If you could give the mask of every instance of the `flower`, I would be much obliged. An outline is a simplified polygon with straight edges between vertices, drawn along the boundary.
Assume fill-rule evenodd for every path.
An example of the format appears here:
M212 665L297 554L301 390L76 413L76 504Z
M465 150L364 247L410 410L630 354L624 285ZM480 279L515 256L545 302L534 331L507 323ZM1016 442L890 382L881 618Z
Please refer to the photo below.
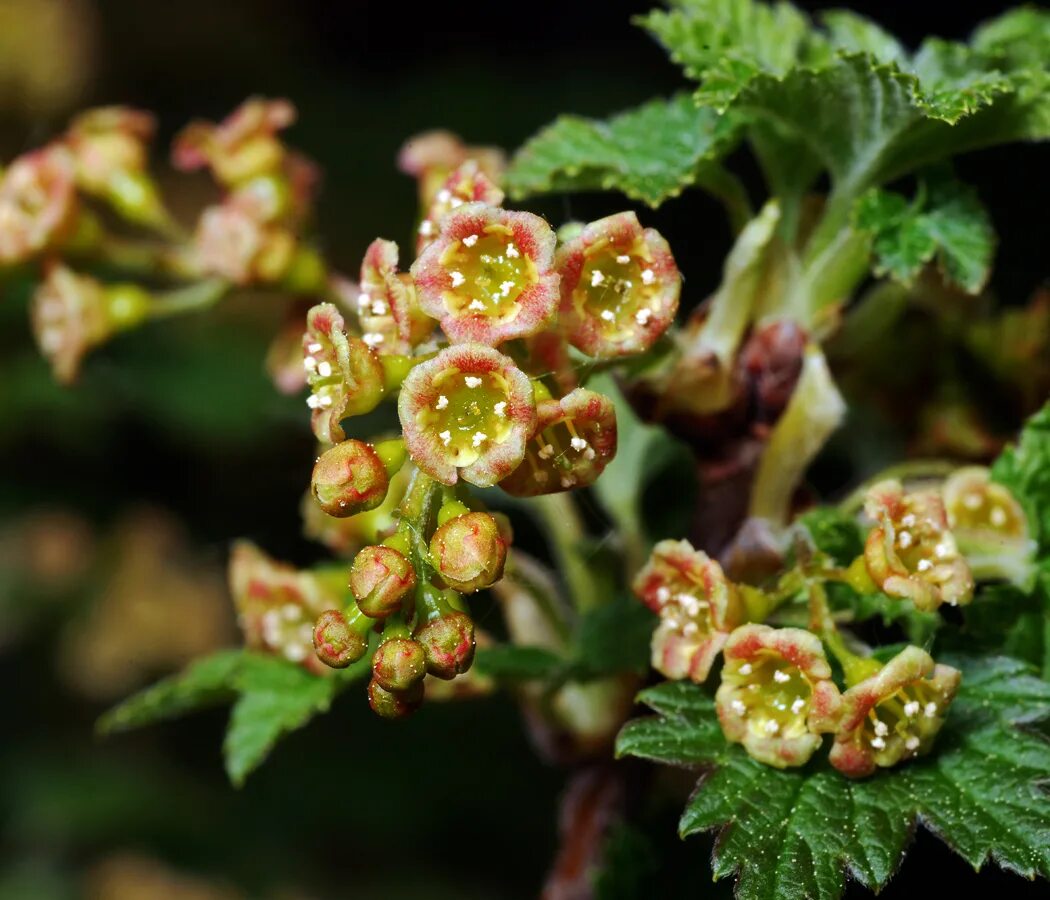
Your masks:
M385 618L400 611L405 600L414 589L417 582L416 574L411 562L398 550L388 546L378 545L363 548L355 557L350 574L350 588L362 613L371 618Z
M252 205L242 202L240 198L230 197L220 204L209 206L201 214L194 236L194 253L197 264L204 274L218 276L241 286L256 283L271 283L279 281L288 274L296 258L298 242L294 234L282 226L269 223L260 216Z
M416 365L403 381L398 403L399 415L408 451L416 466L435 480L450 486L461 478L479 487L491 486L510 474L524 459L526 438L535 430L536 410L532 384L510 358L489 347L477 344L464 344L448 348L431 359Z
M133 327L145 319L149 313L150 299L147 293L135 285L106 285L88 276L80 275L59 263L50 267L46 277L34 293L30 309L31 325L40 350L49 361L57 380L69 384L76 378L83 357L90 349L103 343L119 331Z
M0 179L0 264L7 265L23 262L52 247L70 234L74 226L77 208L73 158L65 147L53 145L20 157L13 162Z
M961 681L961 672L951 667L935 663L930 654L910 645L872 675L844 692L830 760L833 766L850 777L863 777L875 771L876 767L890 767L900 762L929 752Z
M553 270L555 234L543 219L530 213L509 211L479 203L468 203L447 214L442 221L438 237L424 250L410 269L419 291L419 303L424 312L438 320L451 342L477 342L495 345L504 341L537 333L554 317L558 302L558 277Z
M385 499L389 482L387 470L382 460L371 445L354 439L348 439L337 444L325 451L316 461L311 478L311 489L319 505L329 516L346 517L377 508Z
M453 133L441 130L433 130L412 137L402 147L398 156L398 168L406 174L416 177L419 185L420 204L424 209L428 209L450 174L458 167L469 160L475 161L483 174L493 183L498 183L506 167L506 158L502 151L494 147L468 147Z
M959 552L954 537L949 529L944 504L936 491L926 490L905 494L900 481L888 480L874 485L867 493L864 510L878 524L869 534L865 544L864 559L868 574L880 589L890 596L909 599L921 610L934 610L943 603L954 605L970 603L973 593L973 579L966 561Z
M420 254L438 236L440 223L449 212L470 202L477 202L496 207L501 206L504 198L504 192L487 177L476 160L468 159L451 173L437 192L427 211L426 215L418 228L416 252Z
M336 444L346 437L339 424L343 418L369 412L378 405L384 393L383 368L378 358L362 340L346 333L344 319L333 304L324 303L313 307L307 315L307 329L303 337L304 366L311 391L306 403L312 410L312 428L319 441Z
M615 455L617 444L615 408L610 399L589 389L578 388L559 400L544 400L537 407L537 429L527 446L524 461L499 485L509 494L520 497L547 494L589 485L595 481Z
M365 342L379 353L406 353L429 337L434 331L434 321L420 309L414 284L409 276L398 274L398 245L391 241L376 239L367 249L361 266L360 283L355 292L353 307L357 313ZM343 294L355 287L343 281Z
M593 357L608 358L644 352L662 335L674 319L678 306L681 278L667 242L653 229L642 229L634 212L624 212L591 223L576 237L558 249L556 268L561 277L561 315L569 340L576 348Z
M423 647L414 639L407 637L394 637L383 642L377 649L372 662L373 680L381 687L390 692L402 692L408 690L421 681L426 673L426 662Z
M294 395L306 387L306 374L303 367L302 338L306 325L306 315L310 307L309 303L297 301L290 305L279 328L268 347L265 359L265 367L276 389L281 393L287 395Z
M234 546L229 565L229 583L241 628L248 648L279 655L317 674L332 671L318 659L314 650L314 633L316 620L327 610L342 608L345 597L326 580L311 572L298 570L287 564L273 560L248 541L239 541Z
M470 593L489 587L502 577L507 553L507 542L494 515L484 512L469 512L450 519L439 526L432 536L429 547L431 559L442 579L451 587L463 593Z
M652 638L652 666L669 678L678 679L688 677L699 684L705 680L716 657L734 628L742 623L744 616L743 603L736 588L725 576L719 564L700 551L695 550L688 541L663 540L655 546L649 560L636 577L632 586L635 593L648 607L659 614L661 620Z
M191 171L209 166L218 180L230 187L259 175L270 174L279 171L285 159L285 149L276 134L296 121L296 109L289 101L283 99L273 100L254 97L248 99L220 124L198 121L187 126L174 140L172 157L174 166L180 170Z
M761 762L779 768L804 765L821 744L821 732L834 731L840 698L820 638L800 628L775 628L759 624L747 624L735 629L723 648L725 663L716 697L717 714L727 740L743 744L749 755Z

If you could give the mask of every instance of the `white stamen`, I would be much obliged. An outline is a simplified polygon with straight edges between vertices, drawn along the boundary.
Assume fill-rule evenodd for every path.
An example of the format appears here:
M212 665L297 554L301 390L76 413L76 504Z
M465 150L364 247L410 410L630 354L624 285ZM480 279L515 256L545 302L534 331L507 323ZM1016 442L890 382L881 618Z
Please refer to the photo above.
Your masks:
M582 451L588 447L588 443L585 439L578 437L573 437L570 442L572 448L578 451Z
M485 307L483 303L478 298L473 298L467 308L476 311L484 311Z
M656 598L658 602L662 604L670 600L671 594L670 590L665 586L660 586L656 592Z
M309 408L314 409L318 408L320 405L320 398L317 394L312 394L306 398L306 402Z
M874 725L874 731L877 736L883 737L888 734L889 729L885 722L879 720L875 720Z
M457 208L462 205L463 205L464 201L458 197L453 197L449 202L450 207L453 209Z
M434 223L428 219L422 222L419 227L419 233L424 236L429 236L433 233L434 227Z
M907 750L912 751L916 750L919 746L920 740L917 736L911 735L905 741L905 746Z
M920 703L914 700L907 702L904 706L904 711L908 717L912 717L919 713Z
M591 286L596 287L601 285L605 279L604 273L599 270L594 270L591 275Z
M799 696L791 705L791 709L792 713L797 714L801 712L805 705L805 699Z
M752 664L748 663L745 663L739 667L739 673L746 676L752 674L753 669Z
M780 683L784 683L790 680L790 676L787 672L778 669L774 672L773 677L776 682Z
M315 371L317 367L317 360L314 356L310 355L305 357L303 363L304 367L306 371Z
M451 433L448 429L444 431L440 432L438 436L441 440L444 446L448 446L451 441Z
M553 445L547 444L538 450L538 456L542 459L546 460L552 457L554 452Z
M475 234L465 237L462 242L465 246L469 247L473 247L477 243L478 239L478 235Z
M387 314L389 310L388 306L384 300L377 300L372 303L371 310L373 315L382 316Z
M997 527L1001 527L1006 524L1007 516L1005 512L1002 508L997 506L990 512L990 521L993 526Z
M615 316L613 312L607 309L601 311L600 316L603 320L611 322L615 320Z
M506 411L507 401L501 401L493 405L493 410L497 416L502 417L506 417Z
M644 308L637 311L634 318L639 325L646 325L652 317L652 311L646 308Z
M596 456L596 452L592 447L588 447L584 452L584 458L589 461L595 460Z
M616 257L616 262L622 265L627 265L630 261L630 256L626 254L621 254Z
M952 554L952 548L946 543L942 543L935 546L934 552L937 557L941 559L948 557Z
M907 531L901 531L898 536L898 543L900 547L905 549L912 545L913 537L911 533Z
M924 708L924 713L927 718L932 718L936 715L937 711L937 704L931 701L926 704Z
M363 311L367 309L371 302L371 298L367 293L361 292L357 298L357 304L359 311Z
M475 432L472 438L472 446L476 448L480 446L488 437L486 433L478 431L479 432Z
M909 513L902 517L901 524L905 527L913 527L916 523L916 518L914 514Z
M513 243L508 243L505 253L508 258L516 258L520 256L520 253L516 247Z
M695 622L689 621L691 622L687 622L683 628L683 633L686 637L690 637L694 635L698 632L698 626Z
M447 396L442 394L439 397L434 407L438 410L442 410L448 407L449 402Z
M576 485L576 477L569 475L563 475L560 480L561 487L568 489Z
M451 283L453 287L457 287L461 285L465 282L465 277L460 271L451 271L450 273Z
M482 383L482 378L477 376L471 376L469 375L464 377L464 381L467 387L473 388L479 387Z
M733 711L740 715L744 715L746 712L746 705L742 701L738 699L734 699L730 704Z
M365 333L362 337L362 339L369 348L374 348L384 342L384 336L379 333Z
M327 377L331 376L333 370L331 364L327 361L321 361L317 368L318 374L322 377Z
M885 740L881 737L876 737L870 740L871 746L877 750L882 750L886 748L886 744Z
M926 559L920 559L916 565L916 569L920 572L924 572L929 570L933 568L933 564L930 560Z
M780 727L778 723L774 720L770 719L763 725L764 729L768 734L773 735L778 732Z
M655 278L655 273L651 269L647 269L642 272L642 280L644 285L650 285L654 282Z
M978 493L968 493L963 500L963 504L967 509L974 510L978 509L983 503L983 497Z
M307 351L312 354L317 353L323 349L321 344L316 342L308 345L307 347Z
M505 281L500 284L500 291L504 297L509 296L509 294L514 288L516 284L512 281Z
M448 203L452 197L451 192L447 189L441 189L436 196L437 201L441 203Z
M333 400L331 396L327 394L320 396L319 400L319 404L320 408L325 409L333 405Z

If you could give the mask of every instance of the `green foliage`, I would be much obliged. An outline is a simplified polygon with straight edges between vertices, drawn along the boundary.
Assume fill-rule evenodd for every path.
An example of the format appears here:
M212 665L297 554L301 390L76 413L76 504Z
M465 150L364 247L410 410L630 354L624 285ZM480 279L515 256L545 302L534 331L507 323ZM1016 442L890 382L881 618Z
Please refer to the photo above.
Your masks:
M731 146L735 130L730 123L709 109L698 108L688 95L680 95L670 100L656 100L603 122L574 116L563 116L534 136L517 153L505 179L512 197L558 191L617 190L654 207L705 177L704 164L721 156Z
M479 674L490 676L498 680L508 682L542 680L553 678L565 661L559 655L543 647L525 645L501 644L495 646L478 648L475 655L474 667Z
M1042 784L1050 763L1050 743L1019 727L1043 719L1050 709L1050 685L1030 676L1025 664L1005 658L951 660L964 672L962 687L932 755L863 780L849 780L820 761L799 770L777 770L751 760L740 747L725 743L710 696L690 683L667 683L643 692L639 698L658 714L629 723L618 738L618 755L643 757L663 764L701 767L705 772L680 819L681 836L714 829L719 832L712 864L715 878L738 875L737 896L743 900L808 897L814 900L832 900L843 895L847 872L866 887L879 891L897 870L916 824L920 821L975 867L991 860L1026 877L1050 876L1050 830Z
M854 226L871 237L875 274L889 276L905 285L911 285L924 267L936 257L945 278L970 293L977 293L984 287L990 273L995 243L995 234L986 211L974 191L951 178L935 177L920 184L918 195L910 202L898 193L876 189L861 198L854 211Z
M649 665L650 639L656 623L655 615L631 595L622 595L590 611L581 620L576 639L575 659L572 667L575 678L592 678L629 670L644 673Z
M821 507L809 511L798 518L798 523L807 533L817 550L827 555L839 566L846 567L863 552L863 538L859 525L854 517L834 507Z
M1029 419L1022 431L1017 445L1006 449L992 466L992 479L1007 487L1023 505L1029 518L1033 538L1038 540L1041 554L1050 553L1050 402Z

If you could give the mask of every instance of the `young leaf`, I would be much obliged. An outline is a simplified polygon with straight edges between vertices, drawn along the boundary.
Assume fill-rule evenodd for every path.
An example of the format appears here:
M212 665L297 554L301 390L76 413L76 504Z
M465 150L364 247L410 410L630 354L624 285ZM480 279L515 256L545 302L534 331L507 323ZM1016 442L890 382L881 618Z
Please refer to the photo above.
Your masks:
M618 190L653 207L680 193L682 189L704 178L703 165L717 159L730 149L735 130L731 122L708 109L698 108L690 96L683 94L669 100L656 100L604 122L575 116L563 116L531 138L516 154L506 175L507 190L516 198L546 192L600 190Z
M264 761L279 739L286 734L303 726L318 713L326 712L341 686L350 680L364 676L369 670L369 657L327 678L313 675L301 667L278 657L245 653L244 660L235 677L236 686L240 696L233 707L223 749L227 772L231 781L241 787L249 774Z
M863 553L864 545L862 532L856 518L833 507L821 507L809 511L798 518L797 522L807 533L817 550L826 554L839 566L846 567L858 556Z
M161 681L129 697L100 717L96 726L100 734L110 734L129 730L180 716L197 709L226 702L235 696L234 678L242 663L244 655L241 650L225 650L195 661L182 672Z
M995 234L986 211L973 190L952 179L939 177L922 184L917 200L910 203L900 194L876 189L861 197L854 210L854 227L871 236L875 273L889 276L909 286L925 266L936 256L945 277L970 293L977 293L984 287L990 272L995 243Z
M701 767L705 772L680 819L682 836L712 829L719 832L712 864L715 878L736 874L739 900L776 900L801 897L834 900L843 894L847 872L869 889L880 890L897 869L917 822L925 825L976 868L990 859L1020 875L1050 877L1050 828L1042 785L1050 763L1050 742L1017 726L1038 721L1050 713L1050 685L1029 675L1026 665L1006 658L950 660L964 671L962 687L931 755L862 780L849 780L821 761L799 770L778 770L753 761L739 746L724 742L711 699L699 687L686 683L667 683L643 692L640 698L658 715L630 722L619 735L617 753L674 765Z
M1016 446L1007 447L992 466L992 479L1004 485L1014 494L1024 507L1028 515L1033 538L1038 541L1041 553L1050 553L1050 402L1027 421Z

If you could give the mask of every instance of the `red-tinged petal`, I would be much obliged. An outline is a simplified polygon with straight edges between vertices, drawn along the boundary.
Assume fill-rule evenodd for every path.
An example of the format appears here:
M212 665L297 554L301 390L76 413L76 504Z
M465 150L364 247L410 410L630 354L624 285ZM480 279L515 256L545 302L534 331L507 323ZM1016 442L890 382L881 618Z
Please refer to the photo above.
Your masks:
M496 207L503 205L504 193L481 170L479 164L474 160L467 160L452 172L436 195L418 229L416 250L417 255L436 239L440 230L440 224L447 214L467 203L477 202Z
M899 481L889 480L877 484L869 490L865 503L866 513L878 523L868 536L865 546L865 564L872 580L888 595L911 600L919 609L934 610L943 603L954 605L969 603L973 595L973 578L966 561L959 552L954 536L949 529L944 504L936 491L927 490L905 493Z
M3 173L0 183L0 265L23 262L54 246L69 234L74 225L77 208L75 189L75 168L72 155L65 147L54 145L19 157Z
M929 752L940 729L960 683L961 674L953 668L935 663L928 653L916 647L907 647L873 675L846 691L843 697L830 760L833 766L850 777L865 777L880 767L888 767Z
M664 239L653 229L642 229L634 212L625 212L588 224L579 235L563 245L558 251L557 270L561 276L561 319L570 342L582 352L597 358L608 358L644 352L667 330L677 311L681 278L669 247Z
M344 320L334 305L325 303L313 307L307 315L307 330L303 338L304 365L311 390L307 402L312 410L312 426L317 439L325 443L337 443L345 437L339 422L345 417L367 413L376 407L382 398L384 390L382 366L378 358L362 340L346 333Z
M475 161L484 175L494 184L498 184L506 168L505 154L496 147L472 147L464 145L457 135L447 131L435 130L416 135L404 144L398 155L398 168L403 172L418 179L421 206L428 209L445 181L454 170L469 160Z
M1012 549L1027 550L1031 545L1027 516L1020 504L1007 488L990 480L990 472L986 467L972 466L957 470L945 481L942 491L948 522L964 554L968 556L972 553L988 554L1008 552Z
M295 258L298 245L295 235L284 227L265 222L250 208L236 198L230 198L220 204L208 207L201 213L194 239L194 250L197 263L203 274L217 276L241 286L257 283L275 283L287 274Z
M835 729L840 694L831 679L831 672L820 639L810 632L795 628L775 629L765 625L748 624L735 629L724 647L725 665L722 672L722 682L716 695L716 706L721 726L728 740L741 743L752 757L766 764L780 768L803 765L821 744L820 733Z
M607 397L586 389L578 388L559 400L544 401L539 405L537 430L527 445L525 460L499 485L513 496L537 496L587 486L595 481L615 455L617 444L617 431L614 405Z
M78 180L85 189L96 193L106 191L114 177L145 171L147 161L147 145L155 132L155 118L147 112L123 106L110 106L90 110L77 116L73 121L64 141L71 150L75 161Z
M398 410L406 445L413 461L425 474L447 485L455 484L460 477L477 487L491 486L510 474L524 458L526 438L535 430L536 410L531 382L514 364L512 360L492 348L477 344L464 344L448 348L431 359L415 366L405 379L400 392Z
M411 272L419 293L419 303L424 312L438 320L451 341L497 344L513 338L526 337L542 330L554 316L558 301L558 277L553 270L555 234L543 219L530 213L513 212L475 202L461 206L443 218L440 233L413 264Z
M393 353L406 354L433 334L435 322L419 308L415 286L409 277L398 273L398 246L393 242L377 238L367 249L361 268L360 282L353 300L365 341L380 354Z

